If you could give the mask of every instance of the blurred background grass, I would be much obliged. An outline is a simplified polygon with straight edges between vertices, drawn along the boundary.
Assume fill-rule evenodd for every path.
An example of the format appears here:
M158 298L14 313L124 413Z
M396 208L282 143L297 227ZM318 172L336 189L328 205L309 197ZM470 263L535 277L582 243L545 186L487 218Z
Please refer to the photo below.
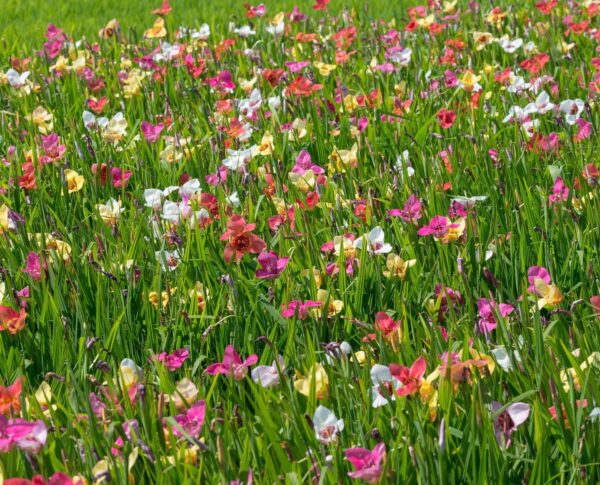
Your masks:
M0 0L0 39L5 51L19 52L32 47L41 45L46 28L49 23L55 24L77 39L85 35L87 39L93 41L97 39L97 31L113 18L119 19L123 31L133 30L139 34L151 25L154 17L152 10L159 7L163 0ZM203 23L225 27L229 21L241 23L246 22L243 5L245 0L171 0L172 11L167 24L175 27L182 25L196 27ZM415 1L366 0L332 0L329 9L333 12L340 11L345 5L349 8L364 9L367 3L371 16L379 18L383 16L389 19L404 12L407 5ZM267 16L272 16L281 11L290 11L296 4L304 12L312 11L313 0L285 0L263 1L267 8ZM260 4L261 0L249 0L252 5Z

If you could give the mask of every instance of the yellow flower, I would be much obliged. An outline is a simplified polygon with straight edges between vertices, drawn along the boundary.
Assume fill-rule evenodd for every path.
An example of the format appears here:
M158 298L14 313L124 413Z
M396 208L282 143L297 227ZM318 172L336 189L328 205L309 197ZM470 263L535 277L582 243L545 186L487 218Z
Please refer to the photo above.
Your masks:
M180 161L183 157L182 151L178 150L174 144L168 144L165 148L160 154L160 158L161 162L168 164L172 164Z
M168 291L161 291L161 298L162 308L164 308L169 304L170 297L174 295L177 289L175 286ZM148 300L155 308L159 307L158 297L158 293L155 291L151 291L148 295Z
M70 245L61 240L57 239L51 235L47 235L45 241L46 249L53 251L60 258L65 262L69 261L72 249ZM41 234L36 234L36 238L39 244L41 244ZM50 255L50 261L53 262L52 252Z
M112 19L107 23L105 27L98 32L99 37L105 39L103 38L108 38L113 36L119 29L119 23L116 19Z
M553 308L559 305L563 301L563 296L560 289L556 285L552 284L548 284L543 280L539 278L535 278L534 283L535 289L540 297L537 302L538 309L547 308Z
M447 233L439 240L445 244L456 242L464 233L466 226L466 222L464 218L460 218L453 222L450 226Z
M41 133L45 134L52 131L53 127L53 115L47 111L44 107L38 106L32 113L29 118L38 128Z
M152 27L144 32L144 37L149 39L156 38L162 38L166 36L167 32L165 26L164 27L165 22L162 17L158 17L155 21Z
M346 167L356 167L358 164L357 154L358 150L358 145L355 143L350 150L340 150L334 147L334 150L330 156L330 170L334 171L345 172Z
M344 306L342 301L333 299L328 291L320 288L317 292L317 300L323 304L321 307L317 307L313 310L315 314L320 318L322 314L322 308L326 307L327 315L328 318L331 318L341 312Z
M80 175L75 171L67 168L64 172L66 181L67 182L68 192L71 193L76 192L82 189L84 182L84 177Z
M343 250L344 257L345 259L352 258L356 257L357 250L354 245L354 241L344 236L335 236L333 241L334 247L334 254L339 257Z
M178 410L181 410L185 408L190 404L194 403L198 399L199 391L193 382L185 376L184 378L177 383L174 394L167 396L167 401L173 403Z
M311 367L306 377L302 377L299 373L297 378L294 382L295 389L302 394L309 397L313 391L316 399L322 399L327 395L329 383L328 380L328 376L323 366L319 362Z
M141 70L136 68L129 72L126 80L124 80L123 84L124 98L128 99L141 93L142 82L145 77L145 75Z
M477 360L482 360L486 362L486 365L490 374L494 372L496 364L495 360L489 356L480 352L473 348L470 348L469 351L472 359Z
M493 24L497 26L501 23L504 18L506 17L507 13L502 11L498 6L490 11L486 17L486 22L489 23Z
M357 98L353 95L349 94L345 96L343 101L345 110L350 113L354 111L355 109L359 107L359 104Z
M10 230L15 229L13 221L9 218L10 208L4 203L0 208L0 234L6 231Z
M459 80L460 85L468 92L477 91L481 89L481 87L478 83L481 77L476 75L471 71L466 71L463 75Z
M494 37L491 33L487 32L479 32L475 31L477 32L473 32L473 38L476 46L476 50L481 50L494 41Z
M336 69L337 65L333 64L326 64L322 62L318 61L314 61L313 65L316 67L321 75L327 77L330 73Z
M453 0L455 1L444 1L443 4L443 9L444 13L449 14L451 14L455 9L458 0Z
M431 14L426 17L417 20L416 23L419 27L426 28L427 28L433 24L435 20L435 18L434 14Z
M383 271L383 275L388 278L396 277L403 280L405 278L406 274L408 268L413 266L417 263L415 259L405 261L399 256L393 253L389 253L387 259L386 263L387 271Z
M291 183L298 188L301 192L306 193L313 189L316 183L316 177L311 168L302 174L299 174L291 171L288 175Z
M121 112L119 112L110 120L104 129L102 135L105 141L112 143L117 143L125 137L127 130L127 121Z
M321 273L317 268L313 267L312 269L308 269L302 270L301 275L303 277L305 277L310 278L312 274L315 281L316 287L319 288L322 284L323 279Z
M273 140L273 135L268 131L264 133L261 142L257 150L257 154L264 156L272 155L274 147Z
M120 217L120 215L123 210L121 207L121 202L112 198L105 204L97 204L96 208L99 212L99 214L105 224L112 226L117 224Z
M303 138L307 135L306 125L306 121L298 118L296 118L292 124L292 130L288 131L288 139L291 141L296 141Z
M249 80L242 79L238 80L240 88L245 92L248 93L252 91L257 81L257 77L255 77Z
M570 388L568 376L570 375L576 390L580 390L580 381L577 373L574 368L569 368L565 371L561 371L560 375L563 386L564 392L569 392ZM587 359L578 366L582 374L588 367L588 366L592 366L599 370L600 366L600 352L595 352L591 353Z

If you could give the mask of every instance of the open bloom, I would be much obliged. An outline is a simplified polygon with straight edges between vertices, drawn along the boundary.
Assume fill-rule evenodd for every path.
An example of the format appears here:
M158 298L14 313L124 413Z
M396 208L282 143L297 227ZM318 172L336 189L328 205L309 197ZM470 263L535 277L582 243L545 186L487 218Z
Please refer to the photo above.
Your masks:
M561 112L565 113L565 121L570 125L574 125L582 112L585 106L584 101L578 98L574 100L569 99L562 101L559 106Z
M356 249L362 249L364 241L367 244L366 248L369 254L385 254L391 252L392 248L390 244L384 242L384 233L380 226L375 226L369 233L353 242Z
M255 364L258 360L258 356L255 354L250 355L247 359L243 361L232 345L228 345L225 350L223 361L221 362L209 365L205 371L207 374L212 375L222 374L228 376L232 376L236 380L242 380L247 375L248 367Z
M163 363L168 370L172 372L180 368L187 359L189 355L189 350L185 348L175 350L172 354L167 354L166 352L162 352L156 356L156 360Z
M428 225L420 228L416 233L420 236L431 236L445 244L457 241L464 233L466 226L465 218L460 218L453 222L449 219L443 216L435 216L430 221Z
M256 275L258 278L271 279L277 278L286 267L289 261L289 257L279 258L275 252L263 252L258 257L258 261L262 267L256 271Z
M247 252L255 254L261 253L266 247L266 243L259 237L251 232L256 228L255 224L247 224L241 215L233 215L227 223L227 229L221 237L221 241L228 241L224 251L224 259L228 264L233 259L240 261Z
M184 435L181 430L182 430L188 435L197 439L199 436L206 417L206 404L204 400L201 400L193 405L183 413L173 417L178 426L173 426L172 431L175 436L183 437Z
M514 307L509 304L503 304L497 305L495 301L481 297L477 302L478 310L480 318L479 321L479 328L482 333L488 333L496 328L497 323L494 311L498 312L503 319L514 311Z
M317 440L324 444L328 444L336 441L338 435L344 428L344 422L342 419L338 419L333 412L320 404L315 412L312 420Z
M156 126L146 121L142 121L141 126L142 133L146 141L153 143L157 141L161 133L164 128L164 124L159 122Z
M452 127L456 118L456 114L454 111L443 108L438 111L436 117L441 128L448 129Z
M70 169L65 169L64 173L67 184L68 192L71 193L79 191L83 187L84 181L84 177L79 174L75 171Z
M346 459L351 462L356 470L348 473L349 477L363 480L369 483L377 483L381 478L383 471L383 465L386 455L385 443L380 443L372 450L361 448L350 448L345 450Z
M400 396L405 396L414 395L418 393L420 389L426 369L427 364L425 358L421 356L414 362L410 368L396 364L390 364L390 373L402 383L402 387L398 389L397 394Z
M492 400L490 407L494 415L494 424L496 439L499 446L506 449L510 446L512 433L522 424L527 420L530 412L530 405L520 402L514 403L509 406L502 412L498 414L498 411L503 407L501 403Z
M47 437L47 429L45 423L40 420L30 422L20 418L8 420L5 416L0 415L0 453L6 453L15 447L33 453L37 453L45 444Z
M417 195L413 193L408 198L403 208L404 209L391 209L389 213L391 217L400 217L404 222L409 223L414 223L422 217L421 210L421 204L420 200Z
M383 275L388 278L398 278L402 280L405 279L408 268L413 267L416 263L415 259L408 260L404 260L399 256L393 253L389 253L387 258L386 265L387 271L383 271Z
M370 375L373 386L372 385L371 393L373 401L372 406L376 408L387 405L390 400L394 402L397 391L402 385L399 380L392 376L389 367L377 364L376 364L371 368Z
M22 382L19 377L14 383L9 386L0 386L0 414L7 416L20 413L21 407L21 402Z
M308 300L304 302L300 300L292 300L286 305L288 306L282 305L282 316L285 318L291 318L297 315L300 320L305 320L309 315L310 309L321 306L323 303L319 301Z
M27 312L21 308L19 312L9 307L0 305L0 332L6 330L13 335L17 333L22 330L25 326L25 320L27 316Z
M280 382L280 372L285 371L285 364L282 356L278 355L271 366L264 365L255 367L251 373L251 377L254 382L261 385L266 388L278 386Z
M528 269L528 279L530 283L528 290L533 293L538 297L537 303L538 309L547 308L553 308L557 306L562 302L563 298L562 292L556 285L552 283L549 273L544 267L534 266Z
M323 399L328 391L329 385L328 376L323 366L319 362L311 367L306 377L299 376L294 382L294 386L297 391L306 396L310 396L313 389L317 399Z

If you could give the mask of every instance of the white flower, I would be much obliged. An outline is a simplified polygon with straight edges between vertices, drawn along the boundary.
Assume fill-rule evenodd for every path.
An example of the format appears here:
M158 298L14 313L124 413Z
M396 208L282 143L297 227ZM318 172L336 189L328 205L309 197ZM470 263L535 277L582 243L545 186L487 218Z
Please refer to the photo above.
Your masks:
M320 405L316 410L313 416L313 424L317 440L324 444L328 444L336 441L338 435L344 428L344 421L336 417L334 413L324 406Z
M395 169L402 176L404 172L404 167L406 164L406 172L409 177L413 177L415 173L414 167L410 166L409 158L409 154L408 150L404 150L401 155L398 155L396 160Z
M528 41L523 47L523 48L526 53L530 53L536 50L537 48L536 44L532 41Z
M285 26L285 23L282 21L275 25L270 25L266 27L266 31L270 34L276 36L283 34Z
M534 103L530 103L525 107L524 112L526 114L530 114L535 113L544 114L552 110L555 106L550 100L548 93L543 90L537 97Z
M251 377L254 382L261 385L266 388L278 386L280 382L280 369L282 373L285 369L285 364L282 356L278 355L276 359L271 366L258 366L252 369L251 373Z
M243 38L247 38L247 37L255 35L257 33L253 30L252 30L250 26L242 26L244 27L236 28L234 29L234 33L238 35Z
M528 121L524 123L523 123L521 127L523 131L528 138L531 138L536 131L539 126L540 122L537 118L534 120Z
M6 72L6 76L9 83L13 88L18 89L22 87L25 83L30 73L28 70L20 74L12 68Z
M96 207L99 212L100 216L105 223L109 225L116 225L120 217L120 214L125 210L121 206L121 201L118 201L111 197L106 204L97 204Z
M510 108L508 113L506 117L502 121L503 123L512 122L515 118L517 122L522 123L527 117L527 113L520 107L515 105Z
M524 81L524 78L521 76L516 76L511 79L511 83L507 90L508 92L513 93L518 93L522 91L528 90L531 86L531 84Z
M144 192L145 206L150 207L154 209L158 209L161 207L163 195L163 191L156 189L146 189Z
M513 53L523 44L523 40L520 38L510 40L505 36L497 40L504 51L508 53Z
M262 103L262 99L260 91L258 89L254 89L248 99L244 99L240 101L238 107L238 111L243 115L247 117L252 117L255 111L259 109Z
M565 100L560 103L560 108L561 112L565 113L565 119L567 124L571 125L575 124L580 115L584 108L584 101L578 98L574 100L569 99Z
M279 96L268 97L267 103L269 106L271 110L275 111L279 109L282 105L282 98Z
M237 191L230 194L232 195L226 196L226 202L232 207L237 209L240 205L241 203Z
M377 408L388 404L389 400L395 400L396 390L401 387L400 381L393 377L388 367L383 365L375 364L371 369L370 374L373 385L371 392L373 400L373 407Z
M395 50L389 54L389 60L404 67L408 65L410 62L412 54L412 50L409 48L405 48L400 50Z
M228 157L222 162L225 167L231 170L237 170L242 167L247 163L254 157L258 150L258 145L254 145L248 149L238 150L234 150L228 149Z
M177 250L170 252L172 251L161 250L163 251L156 251L155 254L156 258L160 263L163 271L172 271L176 269L180 262L180 258Z
M185 197L189 198L191 197L200 191L200 181L196 178L194 178L189 180L180 187L178 188L179 194L182 198Z
M384 254L388 253L392 251L392 246L389 244L384 242L384 233L380 226L376 226L367 234L362 237L357 239L354 243L354 247L357 249L362 249L363 243L365 240L368 242L367 251L371 254Z

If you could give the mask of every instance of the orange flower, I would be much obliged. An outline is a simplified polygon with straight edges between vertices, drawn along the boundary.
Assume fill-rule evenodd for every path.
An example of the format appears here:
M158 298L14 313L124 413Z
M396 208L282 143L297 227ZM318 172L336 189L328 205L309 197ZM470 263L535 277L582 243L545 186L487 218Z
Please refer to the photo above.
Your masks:
M7 330L13 335L17 333L22 330L25 326L25 321L27 314L25 310L21 309L19 313L15 310L9 307L4 306L0 306L0 331Z
M21 402L20 397L22 389L22 383L20 377L12 385L5 387L0 385L0 414L7 416L13 414L19 413L21 409Z

